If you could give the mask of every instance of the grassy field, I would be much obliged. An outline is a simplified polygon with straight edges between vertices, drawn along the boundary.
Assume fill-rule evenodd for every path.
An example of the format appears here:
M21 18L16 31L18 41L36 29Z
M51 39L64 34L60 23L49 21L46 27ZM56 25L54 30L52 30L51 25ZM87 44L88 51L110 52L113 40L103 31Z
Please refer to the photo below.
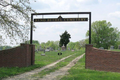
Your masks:
M53 52L48 52L44 53L47 55L43 56L40 56L42 55L40 54L44 52L40 52L36 53L35 54L35 65L27 67L19 68L20 67L4 68L5 67L0 68L0 79L2 79L2 78L18 74L23 73L27 71L29 71L33 69L42 67L53 62L69 55L71 55L75 54L74 57L71 57L57 64L56 66L49 70L44 70L43 73L39 73L39 75L43 76L44 75L51 72L56 71L54 70L58 69L63 66L67 65L69 62L70 61L77 55L78 55L80 54L76 54L74 53L78 53L82 51L77 51L73 52L69 51L63 51L62 54L63 54L62 56L58 56L57 52L51 51ZM78 61L76 65L69 70L69 74L63 77L61 80L119 80L120 78L120 73L111 72L97 71L93 70L85 69L85 55L83 58ZM120 51L120 50L112 50L115 51Z
M116 51L120 52L120 49L114 49L112 50L110 51Z
M48 52L44 53L47 55L45 56L43 56L39 55L43 52L37 53L36 52L35 59L35 64L39 64L43 66L44 66L53 62L55 62L55 61L67 56L72 55L75 53L79 52L77 51L74 52L70 51L62 51L62 55L57 56L59 55L57 54L61 51L56 52L54 51L50 51L52 52Z
M18 74L23 73L27 71L33 70L33 69L42 67L56 61L60 59L69 55L72 55L76 53L77 52L79 51L72 52L70 51L63 51L61 56L58 56L58 52L60 51L56 52L52 51L51 52L47 52L46 51L45 56L41 56L41 53L44 53L42 52L35 53L35 65L27 67L21 67L23 68L16 67L6 68L8 67L3 68L5 67L0 68L0 79L3 79L1 78L12 76Z
M79 60L77 64L69 70L69 74L63 77L61 80L120 80L120 73L111 72L97 71L93 70L85 69L85 55L83 58Z
M44 70L39 73L32 76L32 77L36 78L34 77L41 78L45 75L55 71L56 70L60 69L62 67L66 66L66 65L70 63L68 62L70 62L78 56L83 55L81 54L85 53L85 50L83 49L84 50L76 51L76 53L74 53L74 55L58 63L54 66L50 68L48 68Z

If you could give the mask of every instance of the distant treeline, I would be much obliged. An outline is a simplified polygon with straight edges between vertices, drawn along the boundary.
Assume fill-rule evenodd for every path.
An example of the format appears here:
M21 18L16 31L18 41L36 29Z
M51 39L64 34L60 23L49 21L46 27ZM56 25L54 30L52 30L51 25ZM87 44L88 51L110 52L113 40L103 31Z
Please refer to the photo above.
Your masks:
M45 48L51 47L55 50L59 50L57 49L60 48L59 45L59 41L48 41L45 43L46 42L42 42L40 43L39 41L35 40L33 40L33 44L34 44L36 49L40 47L41 45L41 49L42 48L46 47ZM79 40L81 41L73 42L69 42L67 46L67 48L79 50L80 48L84 48L86 43L86 40ZM29 41L25 42L28 43L29 43Z
M13 48L10 46L0 46L0 50L3 50Z

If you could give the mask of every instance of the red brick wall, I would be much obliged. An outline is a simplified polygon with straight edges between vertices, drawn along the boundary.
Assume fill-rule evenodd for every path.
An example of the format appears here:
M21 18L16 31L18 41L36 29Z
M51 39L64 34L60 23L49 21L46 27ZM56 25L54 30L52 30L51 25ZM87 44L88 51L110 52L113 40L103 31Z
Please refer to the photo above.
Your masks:
M86 54L85 58L86 58L85 64L85 68L88 69L96 70L105 71L120 72L120 52L110 51L98 49L93 47L93 45L86 45Z
M4 50L0 51L0 67L17 67L15 66L22 67L26 67L34 64L34 53L35 55L34 51L35 53L34 49L35 51L35 46L33 45L25 44L21 44L21 46L14 48L6 50Z

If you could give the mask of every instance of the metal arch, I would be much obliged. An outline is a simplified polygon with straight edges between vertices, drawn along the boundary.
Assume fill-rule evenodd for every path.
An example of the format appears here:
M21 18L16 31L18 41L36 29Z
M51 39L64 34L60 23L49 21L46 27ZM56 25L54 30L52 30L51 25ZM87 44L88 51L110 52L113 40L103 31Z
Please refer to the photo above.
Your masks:
M31 16L31 25L30 38L30 44L32 44L33 30L33 16L36 15L54 15L61 14L59 15L64 14L89 14L89 44L91 44L91 12L58 12L54 13L32 13Z

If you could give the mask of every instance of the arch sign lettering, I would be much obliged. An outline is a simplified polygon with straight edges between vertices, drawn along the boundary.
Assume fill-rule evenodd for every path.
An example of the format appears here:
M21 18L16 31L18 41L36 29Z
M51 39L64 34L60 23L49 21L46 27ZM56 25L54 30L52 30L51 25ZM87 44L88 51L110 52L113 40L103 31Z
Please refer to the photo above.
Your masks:
M82 14L89 14L89 44L91 44L91 12L62 12L60 13L32 13L31 16L31 25L30 38L30 44L32 44L33 30L33 22L69 22L78 21L85 22L83 21L88 21L88 18L64 18L60 15L65 14L79 14L77 15ZM56 14L61 16L58 16L58 18L37 18L33 20L33 16L36 15L43 15L41 16L46 15L57 15Z

